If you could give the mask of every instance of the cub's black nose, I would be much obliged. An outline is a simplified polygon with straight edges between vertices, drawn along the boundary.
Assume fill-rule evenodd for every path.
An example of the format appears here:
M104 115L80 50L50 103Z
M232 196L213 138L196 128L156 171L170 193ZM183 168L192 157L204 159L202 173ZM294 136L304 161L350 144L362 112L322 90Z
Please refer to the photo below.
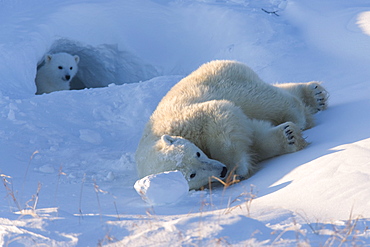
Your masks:
M68 80L70 79L70 75L66 75L65 77L67 81Z
M226 176L227 172L227 168L225 167L223 167L220 177L223 178Z

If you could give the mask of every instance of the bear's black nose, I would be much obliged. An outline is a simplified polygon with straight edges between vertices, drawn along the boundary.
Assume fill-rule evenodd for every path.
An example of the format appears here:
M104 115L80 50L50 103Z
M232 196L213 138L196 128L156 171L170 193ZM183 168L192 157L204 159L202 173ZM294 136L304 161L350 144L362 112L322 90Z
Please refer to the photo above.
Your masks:
M220 177L223 178L226 176L227 172L227 168L225 167L223 167Z
M65 77L67 81L68 80L70 79L70 75L66 75Z

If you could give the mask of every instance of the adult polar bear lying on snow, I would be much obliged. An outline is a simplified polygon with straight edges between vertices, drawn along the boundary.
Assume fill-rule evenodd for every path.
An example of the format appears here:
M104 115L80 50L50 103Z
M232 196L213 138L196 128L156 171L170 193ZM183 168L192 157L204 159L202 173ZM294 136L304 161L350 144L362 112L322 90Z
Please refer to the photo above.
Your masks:
M234 61L213 61L205 64L175 85L160 102L146 126L135 156L139 176L144 177L148 175L166 171L177 170L182 172L189 184L189 189L198 189L207 184L211 176L225 178L229 172L233 172L243 178L250 176L256 168L256 162L275 156L300 150L308 144L302 137L301 130L313 127L313 114L327 107L327 92L318 82L300 83L291 83L271 85L262 81L255 72L245 65Z

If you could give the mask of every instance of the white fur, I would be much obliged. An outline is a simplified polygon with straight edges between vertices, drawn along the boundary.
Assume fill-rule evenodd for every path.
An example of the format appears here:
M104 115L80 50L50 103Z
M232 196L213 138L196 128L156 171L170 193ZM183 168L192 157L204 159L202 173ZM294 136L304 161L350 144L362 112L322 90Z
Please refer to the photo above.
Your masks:
M78 68L79 57L77 55L73 56L67 53L58 53L56 54L47 54L45 57L44 64L38 69L35 81L36 82L37 90L36 94L50 93L50 92L70 89L70 82L77 72Z
M203 65L198 69L175 85L161 101L147 124L136 153L136 160L138 171L140 177L165 171L176 170L182 171L189 184L190 189L197 189L207 184L210 176L221 177L223 163L228 169L229 173L235 173L244 178L250 176L255 169L255 162L278 155L297 151L308 145L301 135L301 130L314 126L312 114L319 110L326 109L327 93L317 82L270 85L262 81L255 72L245 65L234 61L214 61ZM201 153L202 161L197 157L196 152ZM196 177L189 177L195 173Z

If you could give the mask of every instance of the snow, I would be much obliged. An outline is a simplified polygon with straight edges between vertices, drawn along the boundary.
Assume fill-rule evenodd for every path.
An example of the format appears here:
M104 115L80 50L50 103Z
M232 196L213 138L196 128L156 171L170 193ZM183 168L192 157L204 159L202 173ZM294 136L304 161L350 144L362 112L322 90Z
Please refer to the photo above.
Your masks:
M370 36L370 11L365 11L367 12L363 12L358 15L357 22L358 26L361 28L362 32Z
M7 246L47 245L52 246L191 246L229 245L242 246L334 246L369 245L370 145L369 123L370 95L370 33L370 8L366 0L344 1L264 0L260 1L242 0L141 0L118 0L14 1L2 0L0 4L0 177L3 185L0 190L0 244ZM316 115L317 126L303 133L311 144L304 150L262 162L260 170L250 178L227 187L217 184L204 191L190 191L173 204L149 205L136 193L134 185L138 178L135 165L134 154L145 124L160 100L173 85L200 65L214 59L234 59L248 64L268 83L315 80L322 81L330 94L329 109ZM93 88L36 95L35 79L37 66L47 52L55 52L59 49L79 53L85 60L79 78ZM175 187L167 186L172 196ZM154 199L163 199L154 191Z
M169 204L174 204L184 198L188 194L189 188L188 183L185 178L181 172L176 170L177 171L172 171L164 172L156 174L149 175L136 181L134 185L135 189L142 199L150 205L155 206Z

